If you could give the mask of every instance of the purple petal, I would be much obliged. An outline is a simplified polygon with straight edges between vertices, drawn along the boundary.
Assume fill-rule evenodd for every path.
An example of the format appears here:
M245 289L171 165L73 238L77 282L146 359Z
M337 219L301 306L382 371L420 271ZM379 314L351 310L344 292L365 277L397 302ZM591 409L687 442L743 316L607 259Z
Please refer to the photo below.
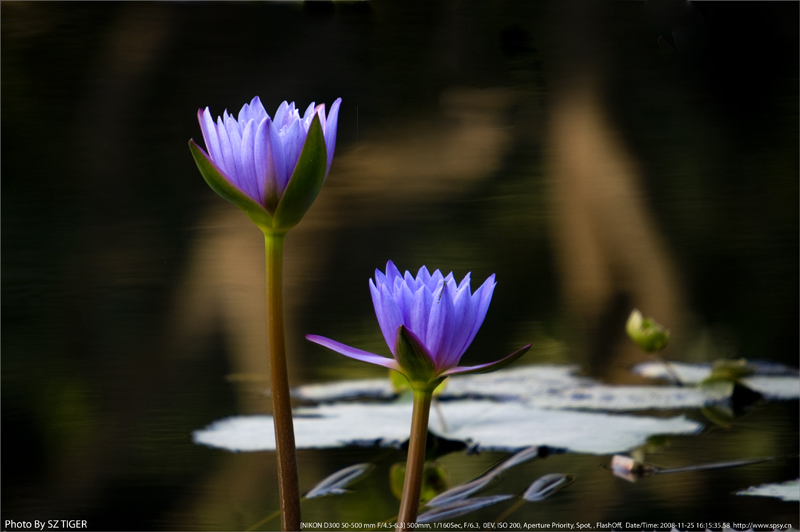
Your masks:
M433 293L437 291L440 282L444 281L444 277L441 273L437 268L430 276L426 283Z
M394 355L395 336L397 327L402 323L402 317L396 304L391 297L387 297L385 284L374 285L370 279L370 289L377 318L386 342Z
M454 353L458 353L459 358L465 352L469 344L469 340L472 333L474 323L477 313L478 305L472 305L472 296L469 289L469 284L467 284L458 291L454 300L454 332L450 350Z
M399 326L403 324L403 318L402 313L395 299L390 292L387 286L383 285L380 289L380 293L382 304L382 315L378 316L379 322L386 338L391 351L395 355L395 343L396 331Z
M392 358L385 357L355 348L346 345L327 338L315 335L306 335L306 339L317 344L328 348L341 354L354 359L365 362L381 366L398 371L401 371L398 363Z
M273 168L278 192L278 197L281 197L290 177L286 164L285 155L283 147L283 141L277 126L273 121L269 128L269 146L268 157Z
M427 338L428 320L431 306L433 302L433 297L429 290L424 286L420 286L414 295L410 317L410 319L407 323L408 329L416 334L424 344Z
M423 284L419 282L419 280L414 278L409 271L406 271L403 276L403 280L404 284L410 288L414 292L416 292L418 288Z
M290 178L293 173L299 159L306 137L301 125L299 119L294 119L283 133L282 143L283 143L287 172Z
M375 273L375 282L377 286L381 286L382 285L387 284L388 281L386 275L382 272L376 268ZM372 283L372 279L370 279L370 283Z
M255 146L255 131L258 125L252 120L247 122L242 135L240 152L241 164L241 171L240 175L243 188L250 197L261 203L263 196L260 194L256 169L254 148Z
M387 262L386 269L386 283L390 286L394 285L394 280L399 277L402 278L402 276L400 272L393 262L391 260Z
M217 128L216 128L220 143L221 157L219 161L217 161L220 167L224 168L229 178L241 188L238 175L236 172L236 168L230 139L222 117L218 117L217 120Z
M463 353L453 349L453 341L456 334L456 321L457 315L455 311L454 303L450 289L445 289L441 299L440 305L445 305L445 309L447 313L446 323L447 329L440 345L441 360L440 369L448 368L457 365Z
M430 283L431 276L426 266L422 266L419 270L417 274L416 279L418 283L423 284L427 286L432 290L436 286L435 282L432 287Z
M271 119L267 117L259 123L256 129L254 144L254 166L256 174L256 181L259 203L266 206L266 197L270 187L270 183L274 184L274 178L270 173L270 169L268 165L269 130Z
M473 295L471 305L475 307L475 315L472 321L471 329L466 341L464 350L470 345L481 326L485 318L492 296L494 288L497 284L493 281L495 277L493 273Z
M465 367L459 366L448 369L440 374L441 377L458 374L465 374L486 373L498 370L510 364L519 358L528 351L531 345L527 345L517 351L499 360L493 362L472 366Z
M453 335L453 302L448 291L442 287L433 293L434 298L428 323L428 327L425 346L434 357L438 372L457 363L457 359L453 361L448 351Z
M407 284L403 284L395 294L395 298L400 308L403 319L403 324L410 328L412 313L414 306L414 298L416 298Z
M249 188L246 182L245 175L242 165L242 148L241 135L239 125L233 117L226 114L224 120L225 126L231 146L231 152L233 161L233 165L240 187L245 190Z
M211 159L220 167L222 160L221 150L215 124L207 107L205 110L198 110L198 119L200 123L206 148ZM223 169L223 175L225 173Z
M238 123L243 124L252 120L259 124L268 115L261 102L258 96L255 96L249 104L244 104L238 115Z
M316 112L315 102L311 102L307 108L303 116L301 121L305 131L306 133L310 127L311 122Z
M334 154L337 136L338 116L341 103L341 98L338 98L332 105L325 121L324 134L327 152L327 171L330 171L330 169Z
M279 106L275 113L273 121L279 129L285 126L286 120L291 111L290 106L287 101L283 101Z

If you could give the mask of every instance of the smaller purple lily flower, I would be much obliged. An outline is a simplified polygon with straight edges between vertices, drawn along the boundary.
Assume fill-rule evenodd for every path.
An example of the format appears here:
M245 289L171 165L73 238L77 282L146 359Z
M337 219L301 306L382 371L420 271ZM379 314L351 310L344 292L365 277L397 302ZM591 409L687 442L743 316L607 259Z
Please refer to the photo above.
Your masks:
M449 375L490 372L506 366L521 356L529 349L529 345L498 361L468 367L458 366L460 359L473 340L485 318L496 284L492 275L473 293L470 288L470 273L457 284L451 271L446 277L437 269L432 275L424 265L414 278L408 270L403 275L390 260L385 274L376 269L374 281L370 279L370 289L376 314L385 339L393 355L389 358L357 349L321 336L307 335L307 339L351 358L389 368L405 375L413 387L431 390Z
M198 116L207 152L190 140L190 147L203 176L214 190L241 208L260 226L270 229L278 229L296 224L313 201L329 172L334 154L341 97L335 101L326 116L325 104L316 105L312 102L301 116L294 103L283 102L278 108L273 119L269 116L259 98L255 97L241 108L237 116L225 112L214 121L208 107L198 110ZM301 181L291 187L292 181ZM282 203L290 203L286 208Z

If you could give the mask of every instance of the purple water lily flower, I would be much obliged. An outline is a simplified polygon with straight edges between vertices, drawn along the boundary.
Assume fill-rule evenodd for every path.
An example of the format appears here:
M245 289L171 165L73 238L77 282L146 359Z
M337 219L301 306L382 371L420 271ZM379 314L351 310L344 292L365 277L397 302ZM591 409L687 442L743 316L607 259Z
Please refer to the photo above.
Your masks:
M255 97L249 104L244 104L237 117L226 112L214 121L208 108L198 110L198 117L207 150L204 154L217 168L227 180L247 196L266 209L270 214L274 214L298 162L313 118L318 115L321 124L327 156L326 176L330 169L336 142L338 115L342 98L336 99L326 117L325 104L316 105L312 102L301 117L294 103L283 102L277 109L274 118L270 118L259 98Z
M498 361L469 367L458 366L460 359L473 340L485 318L496 284L492 275L473 293L470 288L470 273L457 284L451 271L446 277L437 269L432 275L424 265L414 278L407 270L403 276L391 261L388 261L385 274L376 269L374 281L370 279L370 289L376 314L385 339L393 355L389 358L357 349L321 336L307 335L307 339L351 358L386 367L404 374L412 384L440 383L447 375L494 371L514 361L528 350L529 345Z

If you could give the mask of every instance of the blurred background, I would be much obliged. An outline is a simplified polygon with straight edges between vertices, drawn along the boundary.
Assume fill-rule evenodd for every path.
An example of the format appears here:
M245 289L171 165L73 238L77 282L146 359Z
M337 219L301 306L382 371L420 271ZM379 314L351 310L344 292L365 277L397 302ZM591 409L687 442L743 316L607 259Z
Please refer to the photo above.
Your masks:
M321 334L372 352L388 354L373 312L367 280L389 260L413 272L423 265L462 277L471 270L474 288L495 272L498 285L486 320L464 362L490 361L532 342L523 363L574 363L596 378L613 383L635 382L627 368L643 359L623 334L626 316L636 306L674 332L665 358L695 362L741 357L798 364L798 14L797 2L620 2L375 0L370 2L300 3L2 2L2 519L88 519L92 530L210 530L247 528L276 508L274 461L270 452L240 455L194 446L190 432L232 414L268 413L262 236L245 215L210 191L195 167L186 142L202 139L196 109L236 112L258 94L271 115L282 101L330 103L342 97L336 152L330 176L312 209L286 240L286 312L291 384L385 375L379 368L356 363L304 341L304 333ZM602 518L636 500L641 512L668 511L667 499L689 513L716 502L696 499L702 484L640 491L600 478L596 464L571 455L569 468L586 470L586 494L547 511ZM739 429L750 453L796 451L797 406ZM301 452L301 485L307 487L339 467L383 453L348 449L327 453ZM350 498L319 508L319 519L360 520L364 501ZM370 503L378 519L397 510L384 478L376 473ZM490 454L456 475L467 478L498 457ZM781 436L763 435L778 423Z

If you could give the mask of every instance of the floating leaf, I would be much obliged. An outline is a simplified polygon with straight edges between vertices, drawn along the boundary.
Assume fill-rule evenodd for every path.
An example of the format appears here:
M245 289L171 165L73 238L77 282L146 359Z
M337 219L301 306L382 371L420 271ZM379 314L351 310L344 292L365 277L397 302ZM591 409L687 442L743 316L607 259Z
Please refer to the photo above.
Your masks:
M490 485L504 472L513 467L538 456L539 454L539 447L533 446L520 451L479 477L469 482L455 487L440 494L428 501L427 505L431 507L437 507L455 501L464 499Z
M292 396L298 399L319 402L329 402L362 398L384 399L388 400L393 398L398 394L393 388L392 380L384 379L356 379L331 382L322 384L311 384L300 386L292 390Z
M500 463L493 471L500 472L505 471L517 465L538 457L541 452L540 446L531 446L516 453L506 460Z
M304 495L304 498L308 499L326 496L343 494L347 492L345 488L371 471L375 466L370 463L359 463L345 468L338 471L329 476L315 486Z
M614 386L602 384L585 377L574 375L581 369L575 365L531 365L507 369L490 374L455 376L446 379L447 387L441 393L442 400L465 399L487 399L525 402L543 408L619 411L662 409L699 408L714 401L694 387L666 386ZM347 380L335 383L301 386L294 391L294 397L319 402L328 402L362 397L384 399L390 399L396 396L387 380Z
M534 402L537 407L546 408L621 411L660 409L699 408L712 404L715 400L692 386L609 386L575 374L581 369L576 365L530 365L501 370L493 374L454 376L447 379L447 386L441 393L441 399L473 399L480 398ZM329 402L360 398L392 400L397 395L388 379L361 379L300 386L292 391L295 398L317 402ZM800 399L800 380L796 369L774 364L748 362L748 367L753 368L756 373L739 378L740 383L770 399ZM637 365L633 371L643 376L674 381L676 376L685 384L697 384L712 375L712 367L708 364L662 363L654 362Z
M549 474L541 477L532 483L528 489L523 493L522 498L527 501L531 502L535 502L543 500L574 482L576 476L569 474Z
M736 492L737 495L757 496L774 497L779 498L785 501L800 501L800 479L779 483L765 484L758 486L754 486L747 489Z
M445 432L436 418L431 417L429 431L452 440L474 443L475 449L513 451L520 448L536 445L592 454L610 454L629 451L645 443L648 437L657 434L693 434L702 430L702 425L683 416L665 417L614 415L603 413L540 409L516 402L474 401L448 401L441 404L448 428ZM412 410L407 404L375 404L341 403L296 409L294 423L296 443L298 449L341 447L349 445L394 447L407 440ZM224 419L193 433L195 443L237 451L275 450L275 444L272 416L243 416Z
M740 377L738 382L768 399L785 400L800 398L800 377L797 369L778 364L761 362L748 362L747 367L753 370L753 374ZM669 367L680 377L682 382L690 384L697 384L711 376L713 371L712 365L706 364L691 364L671 362ZM662 365L657 363L642 363L633 368L634 373L653 378L670 378Z
M741 379L741 384L761 394L767 399L782 400L790 400L800 398L800 379L796 376L781 376L753 375Z
M418 516L417 523L427 523L445 520L460 516L479 509L490 506L513 497L510 495L497 495L472 499L458 500L435 508Z
M427 502L428 507L440 507L444 505L448 505L453 502L465 499L471 495L483 489L489 485L496 479L496 475L492 474L486 474L473 480L450 489L434 497Z

